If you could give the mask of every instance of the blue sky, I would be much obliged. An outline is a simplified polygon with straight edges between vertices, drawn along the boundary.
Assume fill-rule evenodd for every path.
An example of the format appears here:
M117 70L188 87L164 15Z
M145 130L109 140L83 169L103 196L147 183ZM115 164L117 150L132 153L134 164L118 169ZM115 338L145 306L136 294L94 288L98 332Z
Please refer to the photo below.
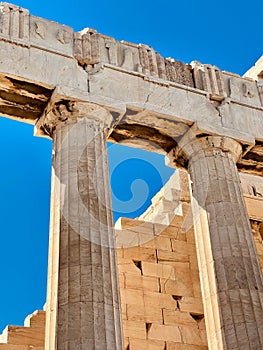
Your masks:
M182 1L170 0L163 2L153 0L125 2L117 0L105 1L89 1L77 0L72 2L53 0L51 4L45 1L17 0L16 4L29 10L34 15L52 20L71 26L77 31L87 27L95 28L100 32L121 40L148 44L165 57L172 57L187 63L195 60L216 65L221 69L230 71L243 75L263 53L262 45L263 25L263 0L240 1L234 0L215 2L202 0L198 1ZM51 142L45 139L33 137L33 127L0 117L0 148L1 152L0 173L0 217L1 221L0 250L1 283L0 294L0 330L8 324L22 324L25 316L37 309L41 309L45 303L49 209L50 174L51 160ZM109 151L112 174L112 188L116 197L114 201L116 216L136 216L150 203L150 199L153 195L171 175L171 169L165 168L163 159L137 150L117 149L114 145ZM124 207L123 202L129 201L135 195L132 205Z

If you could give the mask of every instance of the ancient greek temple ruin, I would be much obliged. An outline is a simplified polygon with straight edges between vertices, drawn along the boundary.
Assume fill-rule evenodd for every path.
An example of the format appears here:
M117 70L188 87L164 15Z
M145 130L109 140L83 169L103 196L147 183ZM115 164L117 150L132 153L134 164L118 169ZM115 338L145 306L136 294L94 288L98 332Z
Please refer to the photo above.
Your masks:
M52 138L53 142L53 157L47 297L46 309L37 311L26 319L24 326L7 326L0 338L0 350L198 350L263 349L263 242L263 58L243 76L223 71L212 65L194 62L190 65L171 59L166 59L146 45L137 45L100 34L91 28L75 33L72 28L31 15L28 10L6 3L0 3L0 115L35 125L35 136ZM137 219L120 218L114 227L112 214L106 141L137 147L165 155L167 165L177 169L166 185L152 200L152 205Z

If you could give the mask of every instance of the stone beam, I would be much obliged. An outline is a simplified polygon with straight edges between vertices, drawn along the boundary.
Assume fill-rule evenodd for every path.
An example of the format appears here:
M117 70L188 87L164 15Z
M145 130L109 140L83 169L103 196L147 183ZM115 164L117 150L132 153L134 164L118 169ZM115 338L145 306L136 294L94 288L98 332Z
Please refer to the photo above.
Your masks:
M1 51L3 56L0 66L0 71L54 87L58 86L61 92L73 97L78 93L79 97L92 98L100 84L100 76L104 83L105 93L102 89L100 93L105 99L103 103L108 102L110 107L112 103L126 105L130 102L134 104L141 104L136 95L131 96L129 101L126 96L118 98L113 94L109 95L105 81L106 76L100 73L104 66L116 72L110 76L111 80L116 80L128 74L135 75L147 82L143 88L149 93L156 89L156 85L166 87L163 91L170 92L170 86L178 91L178 98L182 97L179 90L184 89L198 95L204 95L208 97L208 102L215 101L223 101L228 98L227 102L241 103L253 107L261 107L257 94L256 83L249 79L244 79L236 75L224 72L212 65L203 65L198 62L193 62L191 66L172 59L166 59L161 56L149 46L117 41L113 38L100 34L91 28L75 34L72 28L47 20L33 16L27 10L8 3L1 3L0 41L5 50ZM196 101L202 105L201 111L209 107L200 100ZM169 109L164 108L164 114L169 115L173 107ZM177 113L170 114L183 118L191 118L191 116L186 117ZM172 92L170 99L174 98L174 92ZM110 103L105 98L112 99Z
M164 154L170 151L193 123L204 123L209 126L203 135L211 135L211 125L215 134L224 136L231 135L235 140L240 133L254 139L255 146L249 148L246 142L247 137L243 140L237 139L243 146L242 156L238 163L238 170L262 175L263 107L260 97L260 87L254 79L222 71L215 66L194 62L190 65L171 59L166 59L149 46L117 41L113 38L98 33L91 28L75 33L72 28L31 15L28 10L6 3L1 3L0 20L0 114L30 123L36 123L56 90L56 102L92 102L114 113L115 120L110 137L111 141L137 146Z

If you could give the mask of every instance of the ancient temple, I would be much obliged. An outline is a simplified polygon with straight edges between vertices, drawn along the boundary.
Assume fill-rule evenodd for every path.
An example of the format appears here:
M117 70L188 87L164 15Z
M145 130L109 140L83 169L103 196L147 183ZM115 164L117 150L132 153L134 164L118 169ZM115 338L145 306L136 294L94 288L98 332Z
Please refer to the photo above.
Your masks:
M119 41L90 29L75 33L72 28L31 15L28 10L6 3L1 3L0 22L0 114L9 118L34 124L36 136L52 138L53 152L47 302L45 309L27 317L24 326L8 326L0 337L0 350L198 350L263 349L263 229L262 225L263 215L263 59L259 60L244 76L222 71L213 65L194 62L187 64L171 59L165 59L147 45L138 45ZM167 165L177 169L168 182L152 200L152 205L137 219L120 218L114 226L112 213L106 141L137 147L165 155Z

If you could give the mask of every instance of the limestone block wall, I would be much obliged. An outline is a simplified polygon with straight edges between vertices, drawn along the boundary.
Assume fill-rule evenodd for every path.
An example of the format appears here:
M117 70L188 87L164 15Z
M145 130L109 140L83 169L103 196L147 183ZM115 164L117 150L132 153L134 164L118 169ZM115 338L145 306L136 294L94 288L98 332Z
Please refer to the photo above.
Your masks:
M255 221L251 221L252 232L253 234L257 250L259 260L262 271L263 271L263 243L262 245L263 235L262 224Z
M249 215L251 225L257 251L260 265L263 272L263 223L262 225L263 217L263 178L256 176L248 174L240 174L243 192L245 201Z
M207 344L199 277L192 217L191 213L190 200L189 178L185 172L177 171L168 182L152 200L152 204L140 218L142 220L122 219L115 226L122 230L116 231L118 250L119 275L124 329L125 350L141 349L158 350L208 349ZM263 271L263 224L263 178L247 174L240 174L244 197L251 223L252 230L260 263Z
M123 322L125 345L124 350L173 350L177 349L184 350L207 350L207 343L197 261L193 226L189 220L189 214L191 214L189 190L187 185L188 177L186 173L180 172L181 191L174 191L174 196L177 196L177 207L181 206L181 213L174 214L169 226L154 222L154 210L147 211L153 222L128 219L121 219L116 226L123 229L117 232L118 260ZM165 190L161 190L160 194L155 199L158 209L163 200L167 203L168 182ZM176 173L170 180L170 184L174 184ZM159 209L156 212L156 217L159 221Z
M36 311L25 319L24 326L7 326L0 337L0 350L44 350L45 326L45 311Z

